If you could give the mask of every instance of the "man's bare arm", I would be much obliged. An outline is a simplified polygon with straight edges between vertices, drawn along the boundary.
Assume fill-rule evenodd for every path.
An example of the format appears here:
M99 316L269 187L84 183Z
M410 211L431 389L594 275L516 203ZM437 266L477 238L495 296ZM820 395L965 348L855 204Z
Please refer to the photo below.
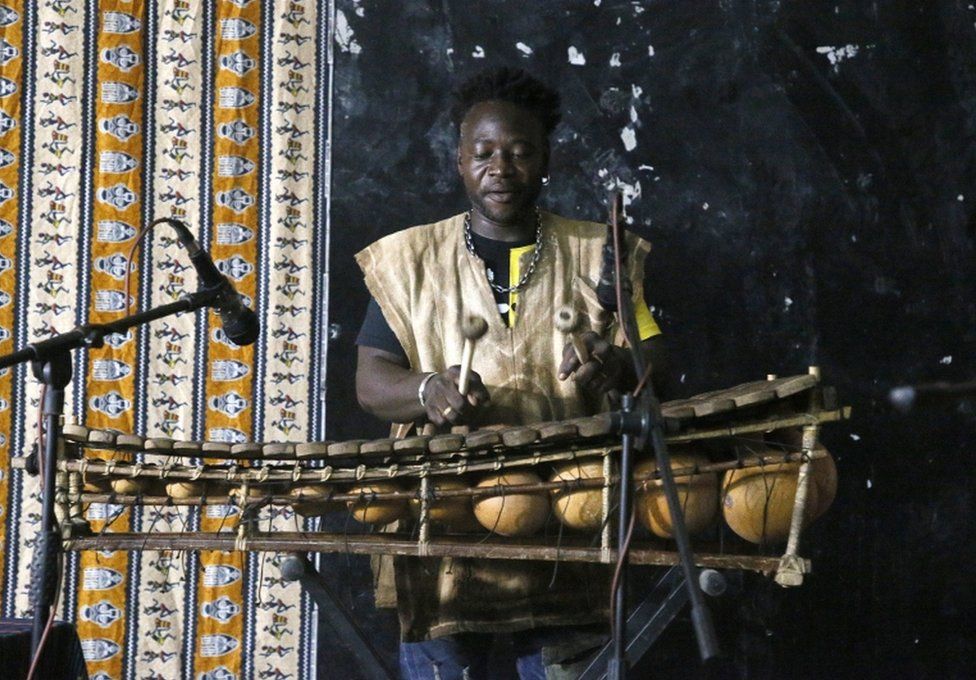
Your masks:
M358 363L356 377L356 389L358 402L364 410L381 419L391 422L412 422L426 419L439 426L462 423L490 400L479 374L472 372L467 396L462 396L458 391L459 366L454 366L430 378L424 388L425 407L421 405L417 391L428 374L413 372L401 356L375 348L360 346L358 350Z

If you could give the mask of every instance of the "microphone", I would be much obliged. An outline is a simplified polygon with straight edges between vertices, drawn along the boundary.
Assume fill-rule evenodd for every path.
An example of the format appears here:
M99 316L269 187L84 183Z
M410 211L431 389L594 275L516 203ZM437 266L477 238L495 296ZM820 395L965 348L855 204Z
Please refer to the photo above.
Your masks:
M208 252L200 246L184 223L171 218L162 218L156 222L166 221L177 231L179 241L186 249L198 276L202 289L216 289L216 295L213 305L220 317L224 331L228 339L240 346L252 344L258 339L260 326L256 313L245 305L241 297L234 288L232 283L218 270Z
M942 381L938 382L899 386L891 389L888 394L889 401L894 408L903 413L908 413L915 407L919 405L931 405L958 401L976 396L976 381L970 381L954 383Z
M218 292L213 306L218 313L225 333L229 340L240 346L253 344L258 338L260 327L256 313L245 305L241 297L227 278L216 267L208 252L200 247L195 240L187 248L189 257L195 268L203 288L215 288Z

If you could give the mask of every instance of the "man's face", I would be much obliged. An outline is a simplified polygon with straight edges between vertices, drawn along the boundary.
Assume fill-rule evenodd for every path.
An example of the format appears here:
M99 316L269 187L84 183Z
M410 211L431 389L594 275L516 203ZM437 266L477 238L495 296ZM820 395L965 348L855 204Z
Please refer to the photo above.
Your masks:
M548 169L548 143L541 123L533 114L509 102L493 100L477 104L468 111L462 123L457 158L459 172L474 210L489 221L501 226L514 226L524 222L531 213Z

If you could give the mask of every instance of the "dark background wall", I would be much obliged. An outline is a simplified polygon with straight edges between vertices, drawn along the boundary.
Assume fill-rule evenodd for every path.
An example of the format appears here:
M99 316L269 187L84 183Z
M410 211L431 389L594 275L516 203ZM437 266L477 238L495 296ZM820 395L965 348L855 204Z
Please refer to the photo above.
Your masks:
M808 532L803 551L814 559L815 573L802 588L785 592L759 579L748 579L742 596L719 606L721 633L744 673L757 677L966 677L972 673L974 648L973 528L975 419L969 402L940 404L900 416L886 407L885 392L895 384L974 377L973 208L976 203L976 11L968 1L663 0L658 2L389 0L338 0L350 30L336 59L331 314L343 331L330 350L329 438L345 439L383 431L354 404L355 335L367 298L351 254L384 233L458 212L465 207L453 164L454 133L446 115L451 84L486 65L521 64L559 89L565 101L564 120L555 132L552 182L542 201L557 212L602 220L605 188L615 180L641 192L629 205L633 226L656 246L648 261L650 296L688 393L729 386L770 373L791 374L816 364L855 411L851 422L829 428L825 437L839 464L840 488L833 510ZM392 619L371 614L364 562L335 557L332 568L377 638L393 645ZM662 677L689 675L696 651L681 622L655 650ZM628 150L620 133L629 125L636 144ZM571 46L585 56L585 65L570 64Z

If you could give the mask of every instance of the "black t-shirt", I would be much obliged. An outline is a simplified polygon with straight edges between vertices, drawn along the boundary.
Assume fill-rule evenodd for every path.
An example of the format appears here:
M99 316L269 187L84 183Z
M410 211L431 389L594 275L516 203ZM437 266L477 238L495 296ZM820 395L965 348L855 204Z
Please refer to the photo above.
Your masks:
M514 284L510 280L510 250L517 248L521 248L534 243L534 235L524 241L512 242L499 241L481 236L472 231L472 239L476 254L485 262L486 270L492 279L507 288ZM375 348L394 354L406 360L406 356L395 334L383 315L378 303L371 297L356 343L358 345ZM500 293L492 289L502 319L508 323L508 293Z

